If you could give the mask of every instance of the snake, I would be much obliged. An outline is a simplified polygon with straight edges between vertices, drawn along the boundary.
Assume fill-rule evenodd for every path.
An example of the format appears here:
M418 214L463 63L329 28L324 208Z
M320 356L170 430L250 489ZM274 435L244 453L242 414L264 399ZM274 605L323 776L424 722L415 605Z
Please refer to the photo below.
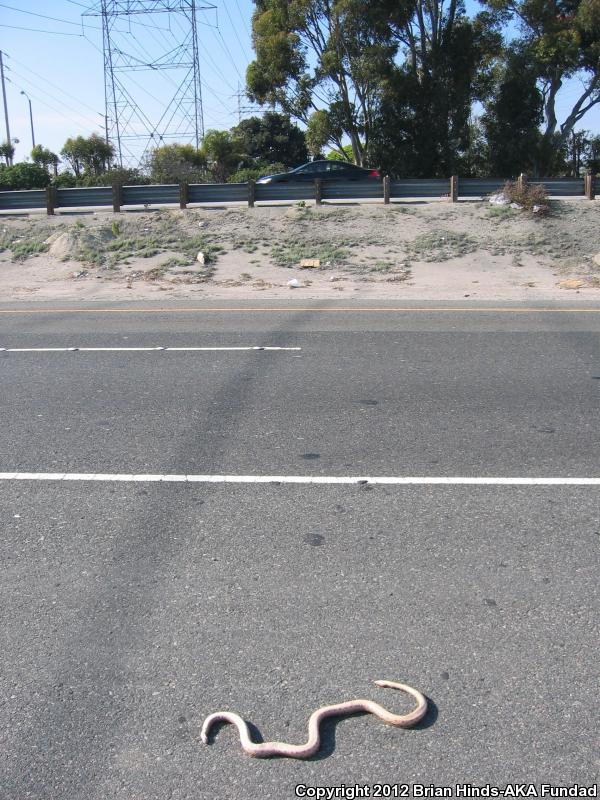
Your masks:
M243 751L250 756L258 758L281 757L304 759L311 758L319 749L321 744L320 735L320 722L329 717L339 717L364 712L373 714L389 725L406 728L416 725L427 713L427 700L421 692L406 684L387 680L377 680L373 683L380 687L396 689L410 695L416 702L416 708L404 715L395 715L374 701L363 699L350 700L334 705L322 706L313 712L308 721L308 741L304 744L293 744L275 741L259 743L253 742L248 725L236 712L220 711L210 714L203 723L200 736L203 743L208 745L210 728L216 723L224 722L234 725L238 731Z

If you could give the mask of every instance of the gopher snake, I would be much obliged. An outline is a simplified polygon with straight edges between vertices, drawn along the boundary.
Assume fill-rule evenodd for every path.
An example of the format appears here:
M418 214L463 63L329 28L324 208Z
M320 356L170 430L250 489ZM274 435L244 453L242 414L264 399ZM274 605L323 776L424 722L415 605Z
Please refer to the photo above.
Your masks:
M206 718L201 729L201 738L204 744L208 744L208 733L215 722L225 722L235 725L239 733L243 750L250 756L261 758L276 756L305 759L315 754L320 749L320 724L323 719L334 716L343 716L360 712L372 713L388 724L399 727L411 727L421 720L427 711L427 701L421 692L405 684L384 680L378 680L374 682L377 686L396 689L411 695L417 702L417 707L406 715L395 715L373 701L362 699L351 700L334 705L324 706L313 712L308 722L308 740L306 744L298 745L280 742L272 742L256 743L252 741L247 723L236 713L224 711L215 712Z

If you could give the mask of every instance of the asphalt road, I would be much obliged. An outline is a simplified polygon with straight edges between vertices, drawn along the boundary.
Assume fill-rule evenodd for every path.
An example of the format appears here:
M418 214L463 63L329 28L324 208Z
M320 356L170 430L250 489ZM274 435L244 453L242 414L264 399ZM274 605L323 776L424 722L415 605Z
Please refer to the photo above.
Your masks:
M384 784L597 783L599 772L600 523L598 486L375 486L33 481L0 480L0 797L4 800L108 800L293 798L296 784L325 787ZM0 352L0 472L227 474L234 475L599 477L600 310L526 309L516 306L438 310L326 309L323 304L255 303L245 309L73 311L0 306L0 347L301 346L301 351ZM253 760L242 754L234 729L220 727L208 748L198 738L203 717L219 708L238 711L268 739L302 742L309 714L320 705L363 696L397 710L410 707L400 695L370 685L378 677L408 682L428 695L431 712L415 730L396 730L369 716L327 722L320 754L309 762Z

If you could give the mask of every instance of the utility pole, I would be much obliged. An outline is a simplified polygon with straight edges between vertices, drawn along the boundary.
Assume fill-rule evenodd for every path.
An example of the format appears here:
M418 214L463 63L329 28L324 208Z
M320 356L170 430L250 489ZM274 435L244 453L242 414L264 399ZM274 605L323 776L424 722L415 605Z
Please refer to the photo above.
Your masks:
M4 108L6 132L6 140L9 145L11 144L11 140L8 114L6 90L5 83L3 59L3 54L0 49L0 81L2 85L3 100ZM12 157L9 157L10 164L12 164Z

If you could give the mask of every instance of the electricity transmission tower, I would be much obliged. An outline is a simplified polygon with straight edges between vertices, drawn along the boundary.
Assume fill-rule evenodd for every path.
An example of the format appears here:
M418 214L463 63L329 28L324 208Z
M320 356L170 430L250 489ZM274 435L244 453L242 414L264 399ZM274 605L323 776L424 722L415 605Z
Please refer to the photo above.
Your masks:
M239 80L238 82L237 91L228 98L237 100L237 108L238 124L241 123L242 117L243 115L252 114L261 114L262 110L258 105L253 103L249 104L248 103L242 104L242 101L247 100L247 94L245 90L241 88Z
M198 5L196 0L99 0L89 10L83 13L82 17L100 17L102 22L106 124L107 138L113 144L117 161L121 167L142 165L151 149L170 142L193 143L197 148L204 135L204 126L196 14L197 10L212 10L217 7L211 4Z

